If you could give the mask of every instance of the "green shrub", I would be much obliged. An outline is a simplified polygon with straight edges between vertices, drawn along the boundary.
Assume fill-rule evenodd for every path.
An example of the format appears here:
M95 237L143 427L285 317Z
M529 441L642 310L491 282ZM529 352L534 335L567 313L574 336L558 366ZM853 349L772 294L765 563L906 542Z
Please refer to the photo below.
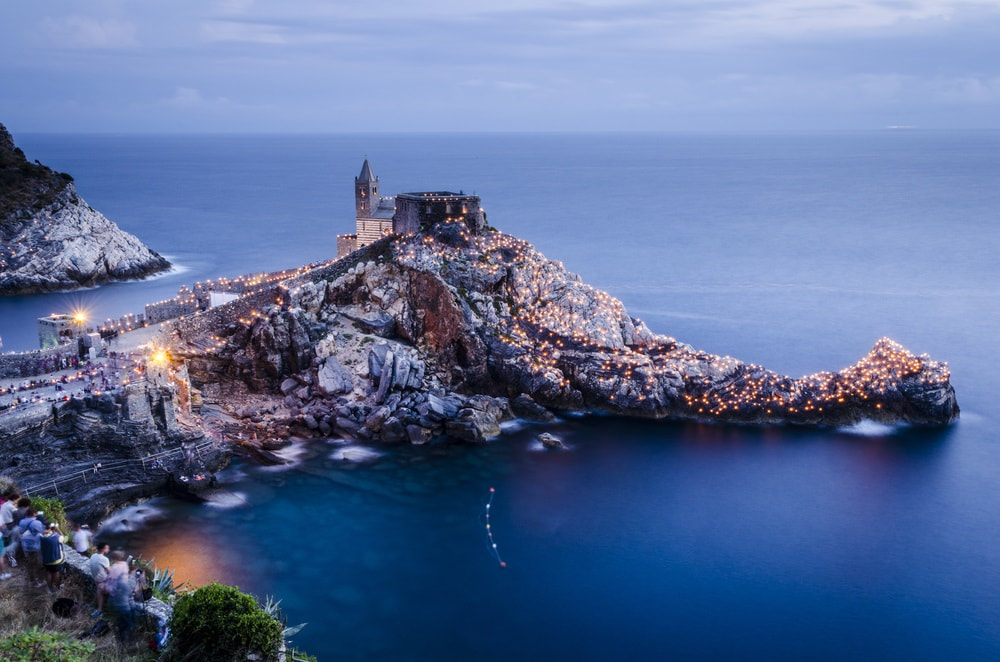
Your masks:
M66 515L63 503L59 499L31 496L32 506L36 511L44 513L45 522L56 522L59 526L61 532L65 535L70 535L72 532L67 528Z
M0 659L10 662L86 662L95 649L95 644L75 641L65 634L41 632L36 626L31 629L12 635L0 641Z
M164 660L226 660L243 659L249 654L255 654L266 660L275 659L283 638L283 625L262 609L255 598L239 591L236 587L213 583L181 596L176 603L170 622L171 642L164 656Z

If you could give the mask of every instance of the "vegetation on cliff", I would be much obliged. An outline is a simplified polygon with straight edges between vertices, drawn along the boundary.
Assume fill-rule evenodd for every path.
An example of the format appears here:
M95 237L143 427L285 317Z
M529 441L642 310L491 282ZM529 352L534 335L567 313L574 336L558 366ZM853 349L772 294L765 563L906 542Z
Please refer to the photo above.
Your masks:
M74 180L69 174L57 172L38 162L29 162L22 150L16 146L11 135L4 125L0 124L0 189L3 193L0 197L0 239L4 236L8 227L16 226L18 218L30 218L31 212L36 212L53 203L58 195Z
M78 196L71 175L56 172L38 162L30 163L22 150L16 147L9 132L0 124L0 295L32 293L92 286L109 281L140 278L169 268L170 263L88 205Z

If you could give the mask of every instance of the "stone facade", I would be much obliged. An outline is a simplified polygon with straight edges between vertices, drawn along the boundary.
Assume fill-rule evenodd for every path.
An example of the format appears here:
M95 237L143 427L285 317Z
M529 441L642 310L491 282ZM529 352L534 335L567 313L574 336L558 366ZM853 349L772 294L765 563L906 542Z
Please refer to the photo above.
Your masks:
M342 257L352 252L358 248L358 241L357 234L337 235L337 253L338 257Z
M49 316L38 318L39 347L43 349L53 348L71 341L80 329L81 324L77 323L73 315L65 314L53 314Z
M390 234L410 234L422 231L434 224L447 221L461 221L474 231L478 231L485 227L485 215L477 196L445 191L404 193L393 197L379 197L379 180L373 173L369 161L365 159L359 176L355 178L356 230L354 234L341 235L337 236L337 257L341 258Z
M396 212L394 218L394 232L401 234L410 234L422 231L434 224L446 221L463 221L472 231L480 231L485 225L485 218L478 196L447 192L417 192L396 195Z

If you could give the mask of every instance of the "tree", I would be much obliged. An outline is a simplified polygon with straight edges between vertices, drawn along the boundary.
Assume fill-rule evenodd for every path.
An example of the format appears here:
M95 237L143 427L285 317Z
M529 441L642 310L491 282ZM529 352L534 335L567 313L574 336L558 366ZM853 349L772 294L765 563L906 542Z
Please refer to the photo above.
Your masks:
M236 587L213 583L186 594L177 601L170 622L171 638L164 660L229 660L244 659L251 654L265 660L275 659L283 638L283 625L262 609L255 598L239 591Z

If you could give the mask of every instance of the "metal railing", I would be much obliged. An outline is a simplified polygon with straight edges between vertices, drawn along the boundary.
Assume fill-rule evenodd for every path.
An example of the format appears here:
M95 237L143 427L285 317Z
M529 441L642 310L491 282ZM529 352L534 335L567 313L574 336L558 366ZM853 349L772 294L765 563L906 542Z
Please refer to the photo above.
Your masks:
M166 469L159 464L160 460L176 455L182 455L190 451L197 455L211 447L216 447L223 443L221 439L208 439L198 444L185 448L175 448L162 451L139 458L130 458L101 463L96 463L90 468L68 472L36 484L22 487L20 491L23 496L29 496L33 493L53 491L58 499L59 495L58 486L76 480L82 480L87 483L87 476L98 475L103 472L112 471L141 464L144 470L159 468L166 473Z

